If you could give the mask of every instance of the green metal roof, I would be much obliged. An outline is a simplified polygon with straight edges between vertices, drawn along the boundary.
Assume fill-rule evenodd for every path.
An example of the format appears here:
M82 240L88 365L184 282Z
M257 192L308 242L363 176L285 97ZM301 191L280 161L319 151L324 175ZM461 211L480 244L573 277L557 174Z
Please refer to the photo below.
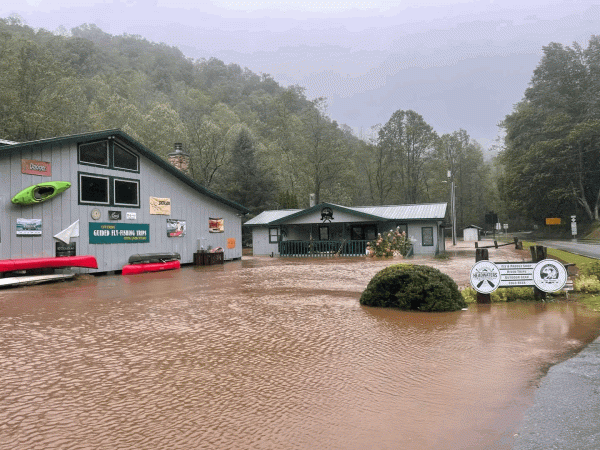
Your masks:
M443 220L445 216L448 203L417 204L401 205L379 206L348 207L330 203L322 203L313 207L302 210L287 210L265 211L244 224L249 226L270 225L277 225L318 211L325 207L329 207L355 215L371 221L386 221L390 220L403 221L432 220Z
M104 139L111 137L125 141L129 144L143 156L155 163L165 170L173 175L186 184L205 196L209 197L235 209L245 214L250 212L247 208L233 201L226 199L211 191L196 182L190 177L161 158L146 147L124 132L118 129L106 130L51 138L0 146L0 152L3 153L25 149L32 146L74 141Z

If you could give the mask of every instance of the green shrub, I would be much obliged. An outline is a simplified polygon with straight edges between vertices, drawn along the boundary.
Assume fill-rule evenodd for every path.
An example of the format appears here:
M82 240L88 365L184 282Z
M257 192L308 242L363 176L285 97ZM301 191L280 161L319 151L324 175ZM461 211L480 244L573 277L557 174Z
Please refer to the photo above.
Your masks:
M361 296L360 301L362 305L382 307L390 307L405 310L432 311L452 311L459 310L467 306L455 282L448 276L438 270L428 266L405 264L396 264L383 269L374 276Z
M492 292L490 296L492 303L501 302L530 301L535 301L533 288L529 287L519 287L515 288L501 288ZM471 287L462 289L461 294L467 303L476 303L477 297L477 292Z
M581 265L579 268L579 275L587 277L595 277L600 280L600 260L597 261L589 262Z
M574 281L573 283L575 291L579 292L590 293L600 293L600 280L596 276L586 275L580 274Z

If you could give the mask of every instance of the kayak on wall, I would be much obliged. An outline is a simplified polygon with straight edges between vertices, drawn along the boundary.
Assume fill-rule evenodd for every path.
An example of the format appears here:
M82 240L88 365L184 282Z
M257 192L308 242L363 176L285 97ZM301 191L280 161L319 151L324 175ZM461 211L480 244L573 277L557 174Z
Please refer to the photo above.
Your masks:
M12 199L12 203L15 204L28 205L43 202L52 198L70 188L71 184L70 182L62 181L50 181L37 184L29 187L16 194Z

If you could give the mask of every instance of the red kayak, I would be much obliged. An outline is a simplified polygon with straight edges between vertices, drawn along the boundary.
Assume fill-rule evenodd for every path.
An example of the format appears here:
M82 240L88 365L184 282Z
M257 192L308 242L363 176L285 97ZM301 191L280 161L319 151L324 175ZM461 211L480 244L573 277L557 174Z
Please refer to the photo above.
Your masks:
M151 272L169 270L180 269L180 263L177 259L172 261L158 262L149 263L131 264L123 266L122 271L122 275L137 274L147 272Z
M98 267L97 261L95 257L90 255L82 255L80 256L48 257L38 258L13 259L9 260L0 260L0 272L6 272L44 268L80 267L97 269Z

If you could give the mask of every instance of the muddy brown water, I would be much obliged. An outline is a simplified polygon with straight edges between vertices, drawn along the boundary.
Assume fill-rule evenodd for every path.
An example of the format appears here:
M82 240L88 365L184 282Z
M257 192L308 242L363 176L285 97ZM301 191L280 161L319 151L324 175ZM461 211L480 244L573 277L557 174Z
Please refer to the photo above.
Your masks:
M574 303L473 305L466 311L450 313L411 313L362 307L357 299L374 273L393 262L358 259L293 260L264 258L247 258L221 266L185 267L178 271L130 276L82 277L74 281L0 291L0 449L510 449L522 414L532 402L536 385L549 366L574 354L599 334L600 318Z

